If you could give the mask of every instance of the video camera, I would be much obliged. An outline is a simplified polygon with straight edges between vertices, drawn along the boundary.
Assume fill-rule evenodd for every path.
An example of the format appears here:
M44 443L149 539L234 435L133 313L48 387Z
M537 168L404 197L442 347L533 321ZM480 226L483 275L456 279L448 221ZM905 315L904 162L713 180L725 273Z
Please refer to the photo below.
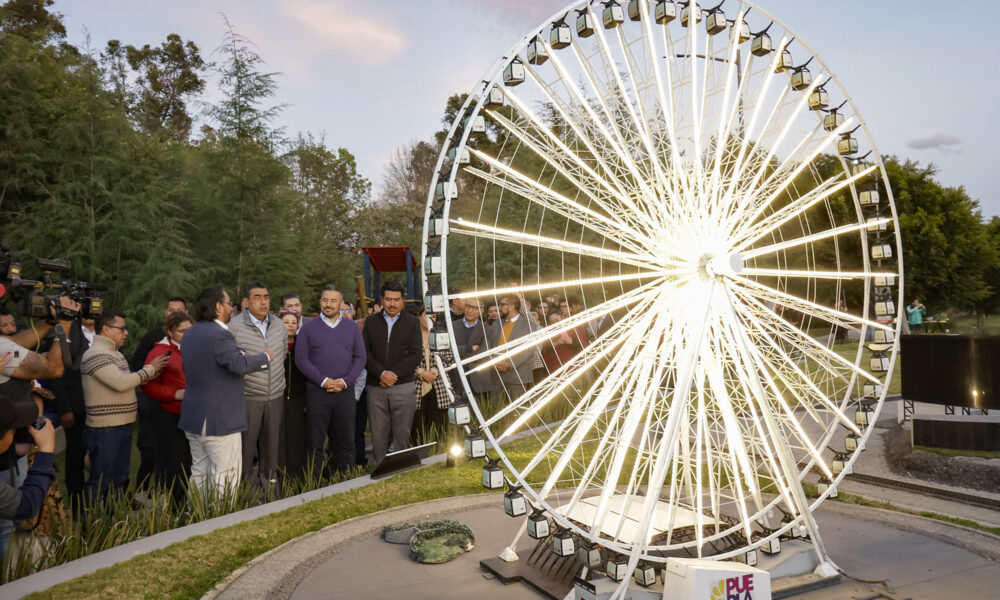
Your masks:
M18 301L18 310L23 316L34 319L51 319L50 307L56 309L57 319L72 319L78 316L94 320L102 314L103 304L98 292L108 290L107 286L81 281L73 282L67 281L55 282L52 277L54 273L65 273L71 269L70 262L62 259L50 259L36 258L36 264L44 273L42 280L29 280L21 278L21 265L15 258L8 245L0 242L0 298L4 295L6 285L13 289L30 288L31 290ZM82 305L79 313L60 306L59 299L62 295L68 297ZM49 290L59 290L57 294L45 293Z

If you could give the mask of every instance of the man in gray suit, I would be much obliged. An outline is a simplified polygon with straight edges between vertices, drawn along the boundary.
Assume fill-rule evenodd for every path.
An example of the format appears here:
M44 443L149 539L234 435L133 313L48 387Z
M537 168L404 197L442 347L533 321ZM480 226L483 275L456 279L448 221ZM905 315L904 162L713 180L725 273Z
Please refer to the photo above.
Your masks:
M531 318L521 313L522 302L519 296L512 294L502 296L499 305L501 321L494 325L493 330L488 332L489 336L488 344L491 348L498 347L529 335L538 327ZM533 348L529 348L496 365L496 371L499 375L499 387L505 390L510 399L519 397L534 384L532 359L537 350Z
M482 319L482 311L479 299L472 297L464 299L464 317L453 322L457 356L462 359L477 355L487 350L487 336L495 329L499 329L499 325L493 326L487 326ZM495 390L491 370L485 370L473 373L468 376L470 387L478 399ZM476 365L473 364L466 367L466 372Z

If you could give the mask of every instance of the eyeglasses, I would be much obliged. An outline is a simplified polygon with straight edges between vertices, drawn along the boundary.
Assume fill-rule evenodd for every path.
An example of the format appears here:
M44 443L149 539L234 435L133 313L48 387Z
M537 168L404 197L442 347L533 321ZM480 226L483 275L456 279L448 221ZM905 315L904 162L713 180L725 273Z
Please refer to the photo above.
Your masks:
M230 306L234 306L234 305L231 300L223 300L218 302L222 304L227 304Z
M105 326L105 327L118 329L124 332L128 331L128 330L127 326L106 325Z

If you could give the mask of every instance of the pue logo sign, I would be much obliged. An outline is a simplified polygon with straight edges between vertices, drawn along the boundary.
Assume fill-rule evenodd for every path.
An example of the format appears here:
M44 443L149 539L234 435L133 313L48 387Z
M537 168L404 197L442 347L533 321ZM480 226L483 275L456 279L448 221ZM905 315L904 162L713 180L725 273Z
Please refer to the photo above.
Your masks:
M750 573L722 579L712 588L711 600L753 600L752 592L754 588L753 574Z

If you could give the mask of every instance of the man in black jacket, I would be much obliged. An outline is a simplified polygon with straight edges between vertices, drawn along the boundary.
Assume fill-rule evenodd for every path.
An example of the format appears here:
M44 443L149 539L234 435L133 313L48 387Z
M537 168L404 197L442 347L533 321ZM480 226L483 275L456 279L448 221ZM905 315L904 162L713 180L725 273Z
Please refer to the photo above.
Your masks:
M367 353L367 386L369 414L372 431L373 454L376 461L380 462L388 451L391 437L394 452L409 446L410 433L416 408L415 371L421 360L423 349L422 335L418 319L404 310L403 287L399 282L387 282L381 288L383 310L367 318L363 330L363 338Z
M85 414L85 406L81 374L79 367L81 357L90 345L84 333L80 320L76 319L70 327L68 334L69 347L71 352L71 365L64 373L62 378L49 380L49 385L55 396L55 410L59 415L66 439L64 472L65 476L67 497L75 506L79 504L86 480L85 467L86 446L83 437Z

